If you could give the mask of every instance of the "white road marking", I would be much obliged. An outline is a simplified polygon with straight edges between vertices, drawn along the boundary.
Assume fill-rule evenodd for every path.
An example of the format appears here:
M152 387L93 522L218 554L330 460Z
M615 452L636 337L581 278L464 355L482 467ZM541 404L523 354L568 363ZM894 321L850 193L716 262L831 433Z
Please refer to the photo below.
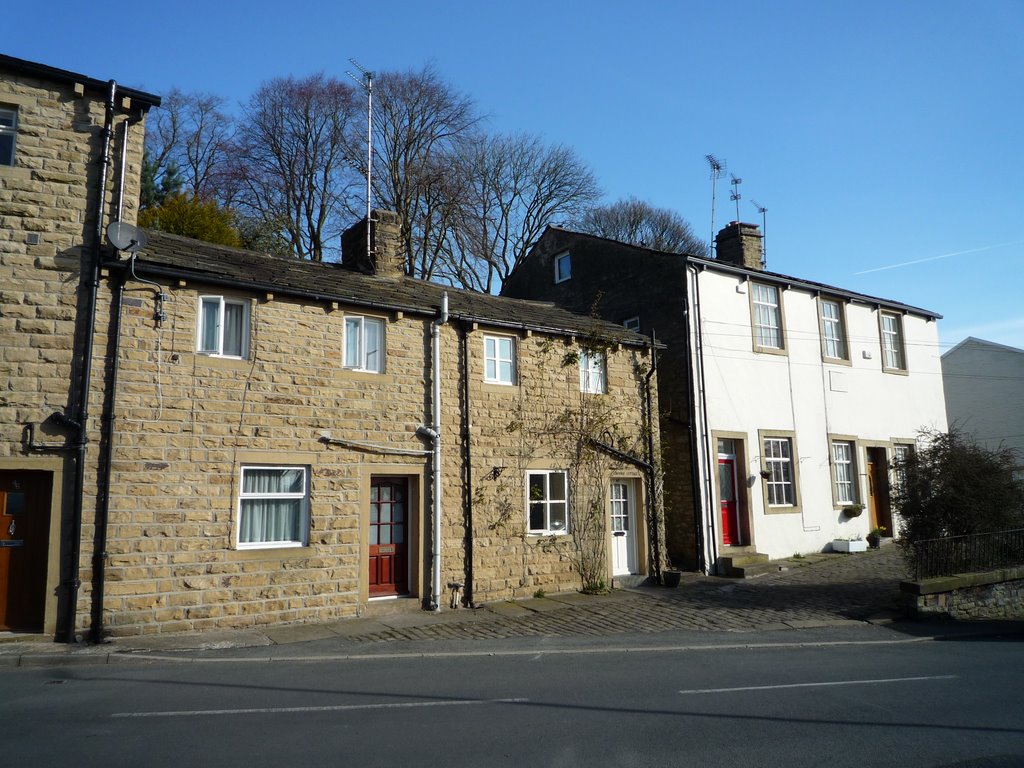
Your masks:
M698 689L680 690L679 693L684 695L691 694L741 692L764 690L773 690L799 688L893 683L919 681L956 679L958 675L942 675L940 676L928 676L864 680L857 680L788 684L723 688Z
M436 701L366 704L255 708L212 710L193 710L177 711L113 713L111 718L141 718L209 716L258 714L299 713L415 708L493 704L498 703L523 703L529 700L525 698L501 698L503 699Z

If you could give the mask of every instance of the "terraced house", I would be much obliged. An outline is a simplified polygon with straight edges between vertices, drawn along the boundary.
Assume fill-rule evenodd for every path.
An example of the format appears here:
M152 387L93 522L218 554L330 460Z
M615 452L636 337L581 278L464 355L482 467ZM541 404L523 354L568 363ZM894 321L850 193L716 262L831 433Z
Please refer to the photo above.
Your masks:
M27 62L4 58L0 104L17 106L13 164L0 169L4 397L1 450L3 627L53 633L59 640L327 619L356 615L374 600L403 601L433 610L554 590L601 587L658 571L663 544L658 493L657 378L649 339L624 327L540 302L483 295L405 278L395 215L380 210L347 233L340 265L284 259L124 226L113 244L100 236L111 221L135 222L144 115L159 98ZM52 158L63 157L74 172L47 171Z
M504 286L504 295L548 298L563 307L580 310L601 296L596 312L606 319L655 335L667 347L659 362L659 374L668 548L672 563L728 576L765 560L830 549L832 540L863 537L879 526L890 536L898 526L889 501L891 458L913 449L920 429L945 429L946 421L937 331L938 314L911 305L765 270L762 260L761 235L756 225L734 222L718 233L715 259L665 253L550 226Z

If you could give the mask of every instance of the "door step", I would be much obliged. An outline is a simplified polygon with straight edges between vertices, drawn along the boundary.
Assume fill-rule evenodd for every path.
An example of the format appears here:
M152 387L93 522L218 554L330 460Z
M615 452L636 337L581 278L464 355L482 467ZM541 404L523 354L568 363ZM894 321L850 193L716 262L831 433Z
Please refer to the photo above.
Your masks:
M612 589L628 589L637 587L643 584L648 580L648 576L641 574L633 574L629 575L617 575L612 578Z
M717 561L717 569L718 575L730 578L749 578L778 570L778 567L770 562L768 555L756 552L749 548L736 548L742 550L734 554L720 555Z
M359 611L359 618L378 618L415 612L423 609L422 601L418 598L409 596L399 596L401 597L371 599Z

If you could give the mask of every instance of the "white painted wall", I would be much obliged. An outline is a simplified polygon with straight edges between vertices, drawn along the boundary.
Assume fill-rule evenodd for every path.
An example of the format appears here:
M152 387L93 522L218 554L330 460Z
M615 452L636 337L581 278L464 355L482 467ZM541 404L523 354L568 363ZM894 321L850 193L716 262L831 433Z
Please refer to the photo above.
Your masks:
M979 443L993 450L1002 446L1016 449L1018 456L1017 465L1024 469L1024 350L969 337L942 356L947 418L965 432L972 434Z
M712 430L744 433L748 461L745 470L749 493L752 542L758 551L773 558L823 551L836 536L866 535L869 529L868 514L849 520L833 502L829 433L856 437L860 500L867 500L866 445L885 446L890 459L892 441L911 442L922 428L944 430L946 420L936 322L915 314L902 316L908 374L883 373L878 308L861 303L845 304L850 365L822 362L816 294L795 287L781 291L787 355L753 352L748 284L742 276L707 269L699 273L700 308L707 421L701 423L708 440L702 447L713 477L718 465ZM801 512L766 513L760 470L762 450L758 430L794 431ZM720 517L716 486L713 480L702 488L708 526L708 552L716 552ZM691 302L696 302L696 291L691 283ZM694 363L699 366L698 351L694 350ZM690 319L696 321L696 305Z

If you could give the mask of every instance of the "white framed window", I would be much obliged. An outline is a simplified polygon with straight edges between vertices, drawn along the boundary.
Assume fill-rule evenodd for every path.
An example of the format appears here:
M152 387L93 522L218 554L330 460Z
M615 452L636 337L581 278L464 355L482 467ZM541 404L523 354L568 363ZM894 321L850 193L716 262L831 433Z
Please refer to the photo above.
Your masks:
M839 360L849 360L843 314L843 306L839 301L823 299L819 301L820 313L820 323L823 355L827 358Z
M586 393L603 394L607 391L606 370L606 359L604 354L600 352L581 350L579 355L580 375L580 391Z
M904 487L906 480L906 465L913 455L914 449L914 445L906 443L894 443L892 464L893 470L893 489L898 490Z
M857 493L855 480L856 474L854 443L850 441L832 441L832 452L833 476L835 488L835 497L837 505L848 505L858 503Z
M349 315L345 317L344 334L344 367L355 370L379 373L384 371L384 320L379 318Z
M751 300L752 304L754 340L756 348L782 350L784 346L779 297L779 290L777 286L753 283L751 289Z
M792 456L792 442L789 438L777 437L765 437L763 443L763 462L766 473L767 498L769 506L795 506L796 502L795 483Z
M485 382L509 385L515 384L515 341L513 337L484 335Z
M640 332L641 325L640 324L640 316L634 316L624 320L623 325L626 329L637 332Z
M17 126L17 110L9 107L0 107L0 166L14 166Z
M569 531L568 508L568 491L567 472L560 470L527 471L526 476L528 531L532 534L565 534Z
M899 314L882 311L880 315L881 340L883 360L883 368L902 371L906 369L902 325L902 319Z
M559 283L567 281L571 278L571 260L570 253L566 252L555 257L554 262L554 275L555 283Z
M197 345L197 352L208 355L236 358L244 358L248 356L249 325L249 301L232 299L221 296L201 296Z
M309 497L308 468L300 466L257 466L242 466L239 498L237 544L239 549L293 547L306 545L308 541Z

